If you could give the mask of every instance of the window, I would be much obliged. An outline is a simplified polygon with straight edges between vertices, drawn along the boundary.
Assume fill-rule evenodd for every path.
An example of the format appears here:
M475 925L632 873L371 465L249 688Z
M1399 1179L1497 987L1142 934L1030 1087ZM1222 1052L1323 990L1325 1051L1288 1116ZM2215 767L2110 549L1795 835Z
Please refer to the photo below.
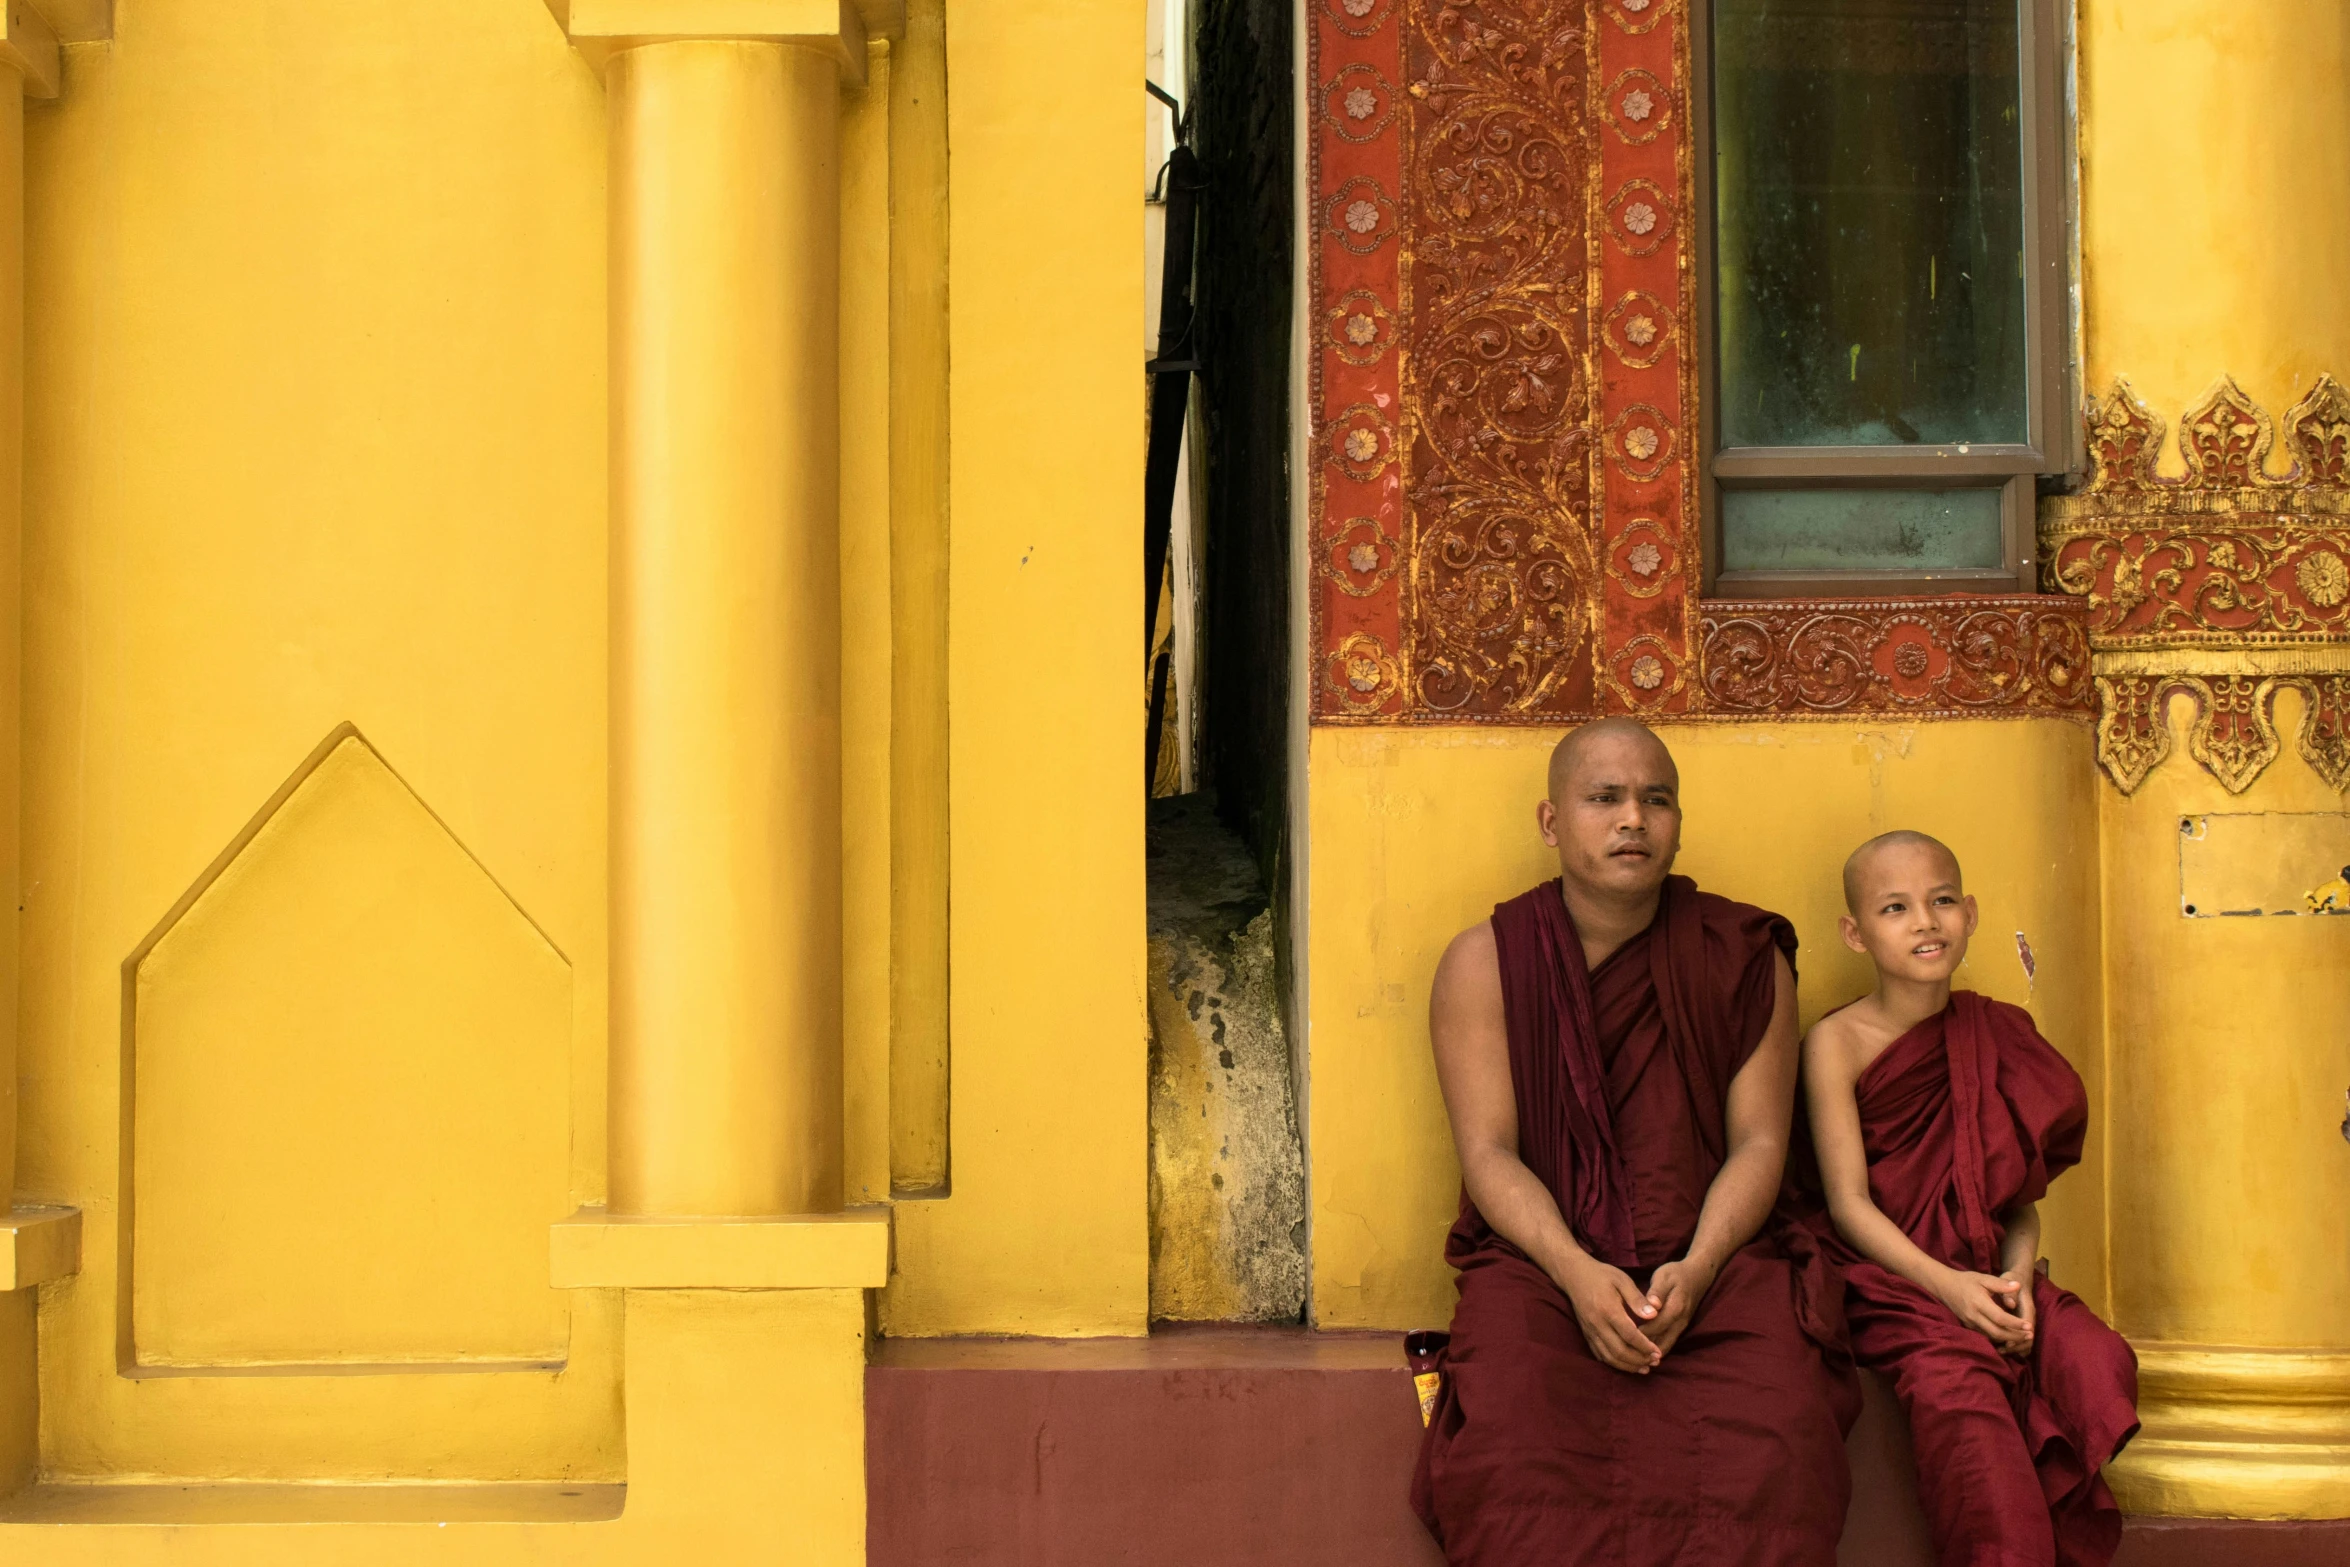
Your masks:
M1727 595L2029 590L2034 581L2034 479L2069 465L2069 330L2059 21L2054 0L1709 0L1702 54L1699 207L1712 218L1700 257L1708 371L1707 557L1712 591Z

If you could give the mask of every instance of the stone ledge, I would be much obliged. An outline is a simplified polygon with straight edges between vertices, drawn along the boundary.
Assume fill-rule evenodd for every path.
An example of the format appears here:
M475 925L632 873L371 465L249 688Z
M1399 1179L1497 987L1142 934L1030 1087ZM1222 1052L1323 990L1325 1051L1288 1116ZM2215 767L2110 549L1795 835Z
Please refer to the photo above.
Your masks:
M76 1206L19 1205L0 1220L0 1292L25 1289L73 1275L79 1271L82 1215Z
M890 1269L891 1220L888 1208L876 1207L826 1214L773 1217L678 1217L609 1215L602 1208L585 1208L550 1228L551 1283L557 1288L693 1289L865 1289L885 1286Z

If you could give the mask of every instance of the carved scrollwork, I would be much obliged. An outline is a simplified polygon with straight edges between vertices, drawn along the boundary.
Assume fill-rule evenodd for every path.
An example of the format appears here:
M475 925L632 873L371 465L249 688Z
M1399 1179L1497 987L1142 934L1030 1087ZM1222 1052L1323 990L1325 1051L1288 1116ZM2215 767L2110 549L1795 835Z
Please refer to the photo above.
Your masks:
M1593 621L1589 599L1599 578L1588 518L1591 398L1583 363L1590 322L1583 291L1586 153L1582 143L1584 37L1558 6L1523 0L1463 7L1412 7L1407 14L1406 59L1415 111L1407 196L1414 225L1405 399L1415 412L1409 499L1413 515L1413 700L1430 715L1537 716L1588 705Z
M2028 598L1954 598L1911 600L1707 602L1704 618L1704 689L1712 706L1726 712L1828 714L1851 712L1978 712L2018 710L2085 715L2093 703L2088 648L2077 611Z
M2309 714L2298 740L2300 753L2337 787L2350 777L2342 682L2350 667L2350 390L2325 374L2284 417L2281 437L2269 415L2227 376L2182 417L2177 435L2180 473L2159 471L2164 423L2121 383L2087 410L2092 477L2082 492L2047 502L2041 524L2042 582L2084 605L2097 668L2099 760L2124 793L2132 792L2173 747L2163 710L2169 695L2184 692L2196 702L2186 750L2231 792L2246 790L2282 751L2272 711L2277 691L2293 686L2308 698Z
M2245 793L2282 752L2275 710L2276 695L2287 688L2299 691L2307 702L2295 749L2333 790L2350 789L2350 676L2339 674L2308 675L2206 670L2198 672L2129 672L2098 675L2097 757L2122 794L2133 793L2174 748L2168 710L2173 695L2186 695L2194 704L2187 725L2187 751L2231 793Z

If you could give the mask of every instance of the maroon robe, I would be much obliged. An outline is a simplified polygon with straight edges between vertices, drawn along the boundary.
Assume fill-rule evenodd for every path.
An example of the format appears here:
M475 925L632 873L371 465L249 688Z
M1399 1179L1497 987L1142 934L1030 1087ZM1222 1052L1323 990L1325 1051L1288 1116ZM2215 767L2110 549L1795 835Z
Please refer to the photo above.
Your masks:
M1647 1377L1615 1371L1593 1357L1565 1295L1521 1250L1491 1230L1465 1195L1446 1249L1460 1288L1442 1384L1414 1477L1413 1504L1454 1564L1507 1567L1626 1563L1646 1567L1823 1567L1833 1562L1850 1492L1843 1438L1859 1408L1831 1273L1807 1229L1777 1223L1730 1258L1676 1346ZM1705 893L1679 876L1669 878L1653 923L1591 971L1555 880L1496 908L1494 919L1522 1159L1551 1191L1580 1245L1646 1287L1654 1267L1683 1256L1726 1150L1726 1092L1769 1025L1775 998L1775 954L1795 952L1794 930L1780 917Z
M2038 1327L2029 1359L2008 1358L1925 1290L1861 1256L1830 1231L1826 1243L1847 1276L1849 1325L1858 1359L1890 1376L1911 1423L1922 1497L1943 1567L2099 1567L2111 1561L2120 1539L2121 1517L2099 1471L2137 1429L2135 1358L2127 1343L2076 1297L2041 1277L2035 1285ZM1960 990L1944 1012L1917 1025L1870 1061L1855 1085L1873 1200L1923 1251L1952 1268L1991 1275L2000 1271L2004 1210L2043 1197L2052 1177L2079 1161L2087 1122L2086 1094L2078 1076L2020 1008Z

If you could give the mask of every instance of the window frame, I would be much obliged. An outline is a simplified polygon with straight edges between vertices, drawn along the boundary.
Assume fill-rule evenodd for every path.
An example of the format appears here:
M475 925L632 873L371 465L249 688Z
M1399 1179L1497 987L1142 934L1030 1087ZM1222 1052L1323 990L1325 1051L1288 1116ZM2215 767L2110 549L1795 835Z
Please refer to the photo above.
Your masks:
M1721 598L1888 597L2037 591L2036 493L2039 478L2079 469L2074 155L2077 139L2071 95L2071 8L2057 0L2017 0L2026 290L2026 444L1723 448L1721 443L1715 147L1712 108L1715 0L1689 0L1697 374L1699 379L1701 595ZM2002 567L1901 573L1876 571L1723 572L1720 497L1725 479L1735 488L1947 489L1949 479L1986 480L2002 475Z

